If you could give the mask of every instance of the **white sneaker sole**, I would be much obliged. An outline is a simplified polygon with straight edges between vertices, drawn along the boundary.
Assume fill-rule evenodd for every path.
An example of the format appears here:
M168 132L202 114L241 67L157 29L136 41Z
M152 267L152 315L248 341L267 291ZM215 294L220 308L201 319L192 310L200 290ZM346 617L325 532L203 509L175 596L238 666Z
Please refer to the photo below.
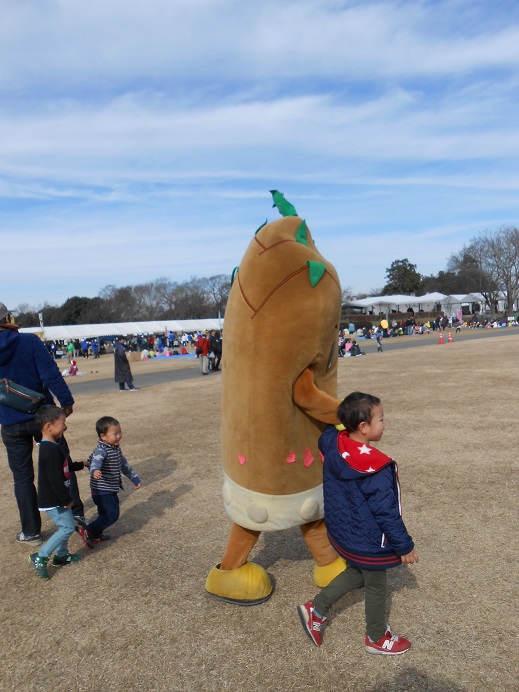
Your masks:
M385 655L392 656L404 654L410 650L410 646L409 648L402 651L395 652L386 650L381 650L370 648L372 647L365 646L366 651L368 654L377 655Z

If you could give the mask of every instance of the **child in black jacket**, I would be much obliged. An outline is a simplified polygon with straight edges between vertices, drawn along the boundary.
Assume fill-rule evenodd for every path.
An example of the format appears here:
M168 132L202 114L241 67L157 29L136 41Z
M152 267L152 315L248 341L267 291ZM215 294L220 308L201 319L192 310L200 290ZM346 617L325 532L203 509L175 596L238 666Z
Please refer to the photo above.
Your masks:
M67 428L65 412L56 406L44 405L36 412L35 421L42 434L39 450L38 475L38 507L40 511L46 511L58 529L38 551L29 556L29 561L39 577L48 579L47 563L52 553L56 552L51 565L57 567L77 562L81 556L68 553L68 539L74 532L74 517L71 509L72 501L69 490L70 484L67 449L57 443Z

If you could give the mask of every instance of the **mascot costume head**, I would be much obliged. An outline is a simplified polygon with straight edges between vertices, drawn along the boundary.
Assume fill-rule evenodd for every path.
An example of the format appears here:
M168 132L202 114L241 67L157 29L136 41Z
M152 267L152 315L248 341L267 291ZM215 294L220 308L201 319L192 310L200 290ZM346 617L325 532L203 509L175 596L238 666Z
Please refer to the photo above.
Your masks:
M273 202L284 218L260 226L251 242L239 267L235 272L225 315L225 337L223 341L222 430L223 499L225 508L233 523L227 547L222 562L212 569L205 582L208 593L231 603L254 605L267 600L272 593L271 581L265 570L247 559L261 532L281 530L299 526L315 562L314 582L322 588L346 567L328 542L323 520L322 461L318 447L318 439L326 423L337 424L337 339L341 306L341 288L335 268L318 252L306 223L280 192L272 190Z

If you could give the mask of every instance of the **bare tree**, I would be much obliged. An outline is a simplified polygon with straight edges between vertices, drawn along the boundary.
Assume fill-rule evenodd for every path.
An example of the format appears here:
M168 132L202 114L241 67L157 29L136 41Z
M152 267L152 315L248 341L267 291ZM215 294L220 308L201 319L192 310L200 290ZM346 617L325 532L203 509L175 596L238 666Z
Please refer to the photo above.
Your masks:
M353 290L351 286L347 286L342 288L342 303L344 303L352 300L354 296Z
M101 290L98 296L106 302L107 309L106 313L109 317L109 321L115 322L130 321L135 321L136 307L132 286L118 287L114 285L108 285Z
M475 261L489 285L479 292L488 294L487 301L490 305L492 313L496 310L497 296L499 290L505 297L505 317L513 311L514 304L519 295L519 227L503 227L495 231L482 232L478 237L472 240L467 250L469 254Z
M208 301L208 296L206 286L207 279L193 277L190 281L179 284L175 290L175 310L177 319L199 319L213 316Z
M461 251L450 256L447 265L447 271L456 277L456 290L444 291L450 293L460 292L481 294L486 304L490 308L491 317L494 317L498 309L499 287L498 283L485 267L484 259L485 253L484 244L474 239L469 246L464 246Z
M133 287L132 292L134 300L134 319L141 321L156 320L160 318L164 312L164 309L161 295L156 289L155 282L148 282L150 283L140 284Z
M157 294L160 299L163 311L163 315L160 316L166 318L175 316L176 299L175 294L178 284L165 277L161 277L154 281L154 288Z
M219 314L223 315L225 310L231 286L230 276L223 274L225 275L216 275L209 278L206 283L206 288L209 300L209 304L213 314L215 317Z

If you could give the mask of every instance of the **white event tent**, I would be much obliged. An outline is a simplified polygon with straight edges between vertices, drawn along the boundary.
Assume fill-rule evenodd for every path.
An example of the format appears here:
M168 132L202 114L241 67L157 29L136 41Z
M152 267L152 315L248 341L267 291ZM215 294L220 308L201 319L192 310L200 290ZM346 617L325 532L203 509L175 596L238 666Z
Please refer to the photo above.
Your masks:
M44 328L43 333L41 327L21 328L20 332L42 334L45 339L51 341L102 337L103 336L130 336L152 334L162 334L170 332L176 333L189 332L197 332L204 329L211 330L222 330L224 319L194 319L192 320L171 320L136 322L108 323L97 324L50 326Z
M476 303L484 306L484 299L481 295L471 294L447 295L437 292L420 296L408 295L395 295L373 296L358 300L344 302L342 307L357 309L361 309L365 312L370 311L378 313L394 311L399 312L406 312L410 307L429 312L439 310L450 316L455 315L460 306Z

